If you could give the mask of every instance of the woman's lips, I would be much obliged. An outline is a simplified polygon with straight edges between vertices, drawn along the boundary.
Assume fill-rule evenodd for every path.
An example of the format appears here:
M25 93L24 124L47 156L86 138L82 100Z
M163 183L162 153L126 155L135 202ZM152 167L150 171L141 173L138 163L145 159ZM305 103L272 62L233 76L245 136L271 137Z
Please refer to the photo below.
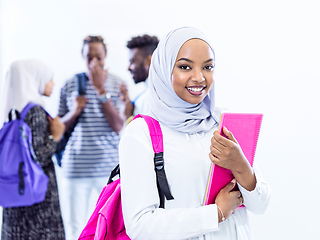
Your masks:
M186 87L186 88L190 94L195 95L201 95L206 87L207 86L193 86L189 87Z

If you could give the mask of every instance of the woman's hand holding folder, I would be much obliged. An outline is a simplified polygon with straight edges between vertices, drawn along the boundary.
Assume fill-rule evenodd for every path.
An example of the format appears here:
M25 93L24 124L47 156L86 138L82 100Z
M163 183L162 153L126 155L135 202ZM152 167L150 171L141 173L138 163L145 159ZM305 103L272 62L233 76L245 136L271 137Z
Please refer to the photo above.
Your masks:
M236 181L234 178L233 180L222 189L221 189L216 198L215 204L221 209L220 215L218 210L219 219L219 223L223 221L223 217L226 219L232 214L233 214L238 207L243 204L243 199L240 191L236 191L232 190L234 189L236 185ZM222 217L221 211L223 213Z
M220 135L218 131L215 131L211 140L210 152L209 157L213 163L219 166L230 170L239 184L243 187L249 191L251 191L255 188L256 184L256 179L253 170L248 161L243 153L241 148L237 141L234 137L232 133L228 131L226 127L223 127L223 133L225 136Z

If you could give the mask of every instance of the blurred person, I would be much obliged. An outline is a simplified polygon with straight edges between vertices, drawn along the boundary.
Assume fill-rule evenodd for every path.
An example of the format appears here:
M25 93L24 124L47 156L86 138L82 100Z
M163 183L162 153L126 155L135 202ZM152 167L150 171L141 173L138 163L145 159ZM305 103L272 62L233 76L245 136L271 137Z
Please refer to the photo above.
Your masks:
M125 119L123 112L124 107L120 97L119 84L124 81L104 69L107 53L107 49L102 36L88 36L83 40L82 55L87 65L87 70L84 74L86 79L85 95L78 95L76 76L68 80L62 88L60 94L59 115L66 126L66 131L70 128L77 118L79 118L77 123L68 141L61 161L62 173L63 177L61 190L63 194L63 217L66 230L66 239L77 239L87 220L88 215L87 212L89 205L88 203L92 190L96 189L99 193L107 182L110 173L114 166L118 164L118 155L119 133L123 126Z
M123 100L126 106L125 111L126 118L128 119L128 123L136 114L144 114L148 113L149 105L147 97L148 81L149 69L151 61L151 57L153 52L156 48L159 42L158 38L155 36L150 36L146 34L145 35L133 37L132 39L127 42L127 48L129 48L129 61L130 63L128 69L130 72L135 83L135 84L144 83L146 87L137 96L133 101L130 100L126 86L123 84L121 85L121 89L123 96Z
M65 129L65 125L61 122L59 117L51 119L43 108L44 104L42 96L51 96L53 85L53 70L43 63L36 60L20 60L12 63L7 73L3 90L3 98L1 102L1 114L0 125L5 121L4 117L8 115L9 111L13 108L21 112L28 103L32 102L38 105L30 109L24 120L30 127L32 134L32 145L37 158L45 173L49 178L48 187L44 201L30 206L23 207L3 208L3 215L1 237L2 240L26 239L61 240L65 239L64 228L60 210L59 200L56 177L54 166L51 158L55 151Z

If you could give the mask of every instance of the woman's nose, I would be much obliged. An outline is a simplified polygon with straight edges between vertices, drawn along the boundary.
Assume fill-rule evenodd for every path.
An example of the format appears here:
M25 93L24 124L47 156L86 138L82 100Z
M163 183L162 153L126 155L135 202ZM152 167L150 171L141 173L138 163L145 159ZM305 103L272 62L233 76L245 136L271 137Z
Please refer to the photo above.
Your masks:
M199 70L195 70L193 75L192 80L196 82L201 82L205 80L204 76L203 75L202 71Z

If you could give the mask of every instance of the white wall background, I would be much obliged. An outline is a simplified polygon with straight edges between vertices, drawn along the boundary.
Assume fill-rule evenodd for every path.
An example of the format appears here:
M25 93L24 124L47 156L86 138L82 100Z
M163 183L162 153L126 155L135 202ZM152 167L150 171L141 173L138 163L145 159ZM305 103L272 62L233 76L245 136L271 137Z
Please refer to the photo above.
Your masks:
M146 33L156 35L160 38L172 28L188 25L199 28L211 38L216 52L216 97L217 105L238 111L259 112L265 113L256 156L256 160L270 185L272 190L272 200L269 208L265 214L260 216L250 215L255 239L263 240L276 239L318 239L319 192L317 186L319 182L320 136L319 122L320 118L319 106L320 100L318 91L320 80L320 38L319 29L320 17L318 0L276 0L262 1L244 0L240 1L196 0L175 1L169 0L43 0L0 0L0 82L4 79L6 70L11 62L18 59L35 58L45 61L54 68L56 87L51 98L47 100L47 109L53 116L57 113L59 89L65 80L78 72L86 69L80 53L83 38L88 35L101 35L105 38L108 48L107 66L110 71L126 80L132 95L136 92L127 69L128 61L128 51L125 43L133 36Z

